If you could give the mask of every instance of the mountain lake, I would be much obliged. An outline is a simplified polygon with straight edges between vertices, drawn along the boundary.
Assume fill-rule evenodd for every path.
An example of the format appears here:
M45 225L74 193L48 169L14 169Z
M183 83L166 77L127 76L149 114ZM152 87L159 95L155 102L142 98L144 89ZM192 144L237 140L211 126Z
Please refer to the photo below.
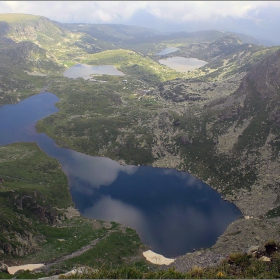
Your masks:
M164 65L175 70L179 72L186 72L191 71L195 69L203 66L207 64L208 62L194 58L188 58L175 56L175 57L168 58L166 59L161 59L160 58L159 63Z
M77 64L67 69L63 74L63 75L69 78L79 78L90 79L94 78L90 75L102 75L106 74L107 75L123 76L126 75L122 72L116 69L115 66L111 65L89 66L91 65L81 64Z
M64 172L67 176L71 195L76 207L83 216L93 219L98 219L118 222L133 228L137 231L143 243L151 247L154 252L162 254L166 257L174 257L191 252L194 248L211 247L225 230L230 223L242 216L241 212L234 204L223 200L220 194L204 183L186 172L179 172L173 169L155 168L147 166L122 166L117 162L108 158L91 156L68 149L58 147L53 140L43 133L36 133L35 125L38 120L59 111L54 105L60 100L52 93L44 92L25 99L17 104L0 106L0 146L18 142L36 142L46 154L57 159L61 164Z

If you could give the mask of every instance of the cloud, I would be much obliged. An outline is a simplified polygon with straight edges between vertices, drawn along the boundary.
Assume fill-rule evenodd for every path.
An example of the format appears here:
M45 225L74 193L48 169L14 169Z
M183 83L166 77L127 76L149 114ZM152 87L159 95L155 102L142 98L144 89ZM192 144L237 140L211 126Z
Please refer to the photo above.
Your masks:
M187 172L180 172L174 169L163 169L163 173L166 175L171 175L176 176L185 181L184 183L186 187L190 188L191 187L197 188L198 189L202 189L204 185L204 183L200 180L191 174Z
M164 32L172 32L185 31L190 32L202 30L221 30L244 33L260 39L266 39L268 44L279 44L279 32L280 21L279 17L280 9L280 1L175 1L41 1L0 1L0 13L21 13L39 15L44 16L52 20L64 23L85 23L102 24L106 23L135 25L158 30Z
M220 18L232 17L233 18L245 18L254 19L258 18L260 11L264 8L280 8L280 2L276 1L194 1L41 1L1 1L0 8L1 13L24 13L41 15L60 22L73 22L96 23L120 23L124 22L133 16L137 12L141 10L146 12L158 18L175 22L205 21L214 21Z
M135 229L138 233L140 232L142 236L145 232L147 235L147 224L145 218L141 212L137 208L107 196L104 196L93 206L85 209L81 214L88 218L109 221L114 221L125 225Z
M124 21L129 18L139 9L146 6L145 2L133 2L111 1L34 1L36 2L28 1L1 1L0 8L1 13L21 13L41 15L60 22L74 22L97 23L107 23Z
M148 5L148 9L151 14L159 18L164 19L174 20L183 22L216 20L219 18L231 17L236 18L248 18L250 13L254 13L256 17L260 9L267 7L280 7L280 2L258 1L253 1L255 2L247 1L199 1L171 2L152 2Z
M102 185L107 186L116 180L120 170L130 175L137 171L138 167L130 165L125 166L121 165L117 162L105 157L94 157L83 154L75 151L71 151L68 159L63 164L63 170L70 178L70 180L78 180L84 183L79 184L76 181L76 185L72 187L81 192L87 191L90 195L94 188L98 188ZM88 188L87 184L90 184L90 188Z

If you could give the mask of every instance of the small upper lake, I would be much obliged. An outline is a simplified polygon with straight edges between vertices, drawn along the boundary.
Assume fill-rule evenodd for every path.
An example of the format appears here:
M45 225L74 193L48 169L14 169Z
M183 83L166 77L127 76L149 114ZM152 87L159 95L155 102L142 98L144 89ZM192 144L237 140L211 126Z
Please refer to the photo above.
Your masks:
M203 66L207 64L208 62L194 58L176 57L172 57L170 58L158 60L160 61L158 62L169 67L179 72L186 72L191 71L195 69Z
M5 105L0 107L0 146L22 141L29 142L36 142L43 151L50 156L55 158L61 163L63 171L67 174L70 191L75 205L82 215L94 219L99 219L109 221L115 221L134 228L139 235L143 243L149 245L154 252L162 254L167 257L175 257L199 248L212 246L220 235L224 232L228 225L242 215L239 209L233 204L222 199L220 194L204 183L186 172L179 172L173 169L157 168L146 166L122 166L117 162L108 158L90 156L68 149L58 147L53 140L45 134L36 133L35 124L38 120L58 111L54 104L60 100L54 94L46 92L31 97L13 105Z
M169 47L165 48L165 49L158 53L156 54L160 56L162 55L166 55L170 53L172 53L180 49L177 48L175 47Z
M91 74L94 75L108 75L122 76L126 75L122 72L116 69L115 66L111 65L92 66L84 64L76 64L64 72L63 75L69 78L77 78L92 79Z

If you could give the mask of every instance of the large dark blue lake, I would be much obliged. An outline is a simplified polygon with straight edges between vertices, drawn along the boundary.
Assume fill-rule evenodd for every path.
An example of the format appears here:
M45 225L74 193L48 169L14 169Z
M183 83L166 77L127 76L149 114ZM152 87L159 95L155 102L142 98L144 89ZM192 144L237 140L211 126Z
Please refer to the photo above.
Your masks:
M68 178L70 191L75 205L82 215L94 219L119 222L135 229L139 235L143 243L150 246L154 252L162 254L167 257L175 257L191 251L195 248L209 247L213 245L229 224L241 216L240 210L233 204L223 200L219 194L210 187L186 172L179 172L175 170L149 167L123 166L108 158L93 157L71 150L57 147L53 140L44 134L37 134L35 128L35 123L39 120L58 111L54 104L60 100L54 94L46 92L31 97L14 105L0 106L0 146L22 141L29 142L36 142L43 151L50 156L55 158L61 163L63 170Z

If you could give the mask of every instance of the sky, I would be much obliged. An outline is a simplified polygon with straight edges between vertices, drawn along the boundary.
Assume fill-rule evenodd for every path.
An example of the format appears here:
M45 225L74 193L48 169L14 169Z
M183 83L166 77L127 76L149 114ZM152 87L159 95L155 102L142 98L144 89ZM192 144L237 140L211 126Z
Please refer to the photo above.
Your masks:
M159 30L165 32L187 31L188 32L213 29L231 31L243 33L264 39L274 41L280 41L280 1L0 1L0 13L22 13L39 15L44 16L50 19L64 23L102 23L127 24L141 26Z

